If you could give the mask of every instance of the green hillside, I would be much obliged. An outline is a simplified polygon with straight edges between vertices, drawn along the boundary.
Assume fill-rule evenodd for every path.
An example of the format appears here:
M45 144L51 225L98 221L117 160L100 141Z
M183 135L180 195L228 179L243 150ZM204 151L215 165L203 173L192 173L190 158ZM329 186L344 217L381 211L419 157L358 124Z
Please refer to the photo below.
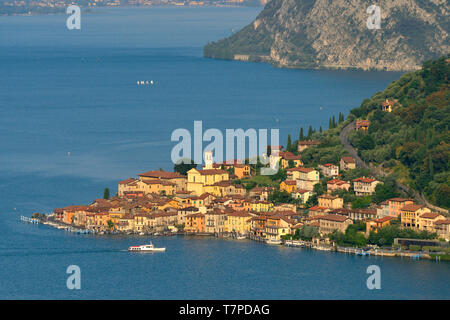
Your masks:
M437 60L425 62L422 70L405 74L398 80L393 82L382 92L375 94L372 98L364 100L361 106L350 111L355 117L370 120L370 126L367 133L354 131L349 136L350 141L354 147L358 148L361 158L366 161L382 165L384 169L397 175L398 179L408 184L415 189L424 193L431 202L446 208L450 208L450 174L449 170L450 140L449 128L450 120L450 92L449 88L450 66L450 55ZM395 102L391 113L381 111L381 103L387 98Z

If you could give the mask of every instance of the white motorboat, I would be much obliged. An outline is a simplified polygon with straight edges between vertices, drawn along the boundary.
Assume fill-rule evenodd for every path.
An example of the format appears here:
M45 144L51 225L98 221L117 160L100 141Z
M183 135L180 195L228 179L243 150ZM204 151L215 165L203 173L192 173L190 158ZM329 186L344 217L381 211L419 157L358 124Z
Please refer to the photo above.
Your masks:
M238 240L242 240L246 239L246 237L241 235L240 236L236 236L237 241Z
M271 239L267 239L266 242L267 244L276 245L280 245L282 243L281 240Z
M151 241L150 244L143 245L139 246L132 246L128 248L128 251L135 252L163 252L167 249L165 247L163 248L155 248Z

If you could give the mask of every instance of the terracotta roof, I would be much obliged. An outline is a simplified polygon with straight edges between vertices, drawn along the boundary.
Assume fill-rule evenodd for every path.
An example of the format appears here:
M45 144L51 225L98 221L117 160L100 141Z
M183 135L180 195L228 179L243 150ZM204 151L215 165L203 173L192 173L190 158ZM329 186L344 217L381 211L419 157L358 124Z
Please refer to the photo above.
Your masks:
M326 207L314 206L312 207L311 207L307 210L312 211L317 211L324 210L328 209Z
M286 170L289 172L296 171L307 173L314 171L315 170L311 168L297 167L296 168L292 168Z
M421 215L420 214L420 218L430 219L434 219L440 216L441 216L441 214L434 212L428 212L426 213L425 213Z
M371 183L377 180L372 178L359 177L361 178L357 178L352 181L356 182Z
M223 170L219 169L204 169L202 170L196 170L202 175L211 175L224 174L228 174L228 171Z
M356 163L356 160L352 157L342 157L341 159L346 163Z
M410 205L406 205L401 208L401 211L416 211L422 208L424 208L424 205L416 204L408 204Z
M326 183L329 184L333 185L335 184L337 185L348 184L349 182L338 179L334 179L330 180Z
M128 178L128 179L118 182L118 184L126 184L137 181L137 179L132 178Z
M375 222L379 223L383 223L388 221L392 219L394 219L394 217L389 216L385 216L385 217L373 220Z
M228 213L228 216L241 217L251 217L253 216L248 213L249 212L243 211L234 211L236 212Z
M288 185L295 185L298 183L294 180L286 180L282 182L285 184Z
M143 180L142 182L148 185L152 185L156 184L168 186L175 186L175 184L171 182L158 179L153 179L151 180Z
M303 141L298 141L298 145L317 145L321 143L321 141L315 140L301 140Z
M435 222L435 225L448 224L450 224L450 219L445 219L447 220L439 220Z
M343 222L348 219L351 219L345 216L339 215L327 214L329 215L324 215L319 217L318 219L321 220L325 220L337 222Z
M159 171L149 171L144 173L138 174L138 176L143 177L147 177L163 179L164 179L185 178L186 177L176 172L169 172L163 171L157 170Z
M397 202L401 202L412 201L414 200L410 199L395 197L397 198L392 198L387 200L386 202L392 201Z

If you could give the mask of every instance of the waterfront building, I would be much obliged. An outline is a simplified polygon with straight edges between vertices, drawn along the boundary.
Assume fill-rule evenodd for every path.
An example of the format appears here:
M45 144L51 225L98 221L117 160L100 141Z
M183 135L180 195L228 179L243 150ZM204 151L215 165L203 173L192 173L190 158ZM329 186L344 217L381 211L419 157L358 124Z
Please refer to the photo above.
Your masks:
M196 214L191 214L186 216L185 219L185 226L184 230L188 233L204 233L205 231L205 215L201 213L194 213Z
M185 217L188 215L199 212L199 210L197 207L189 206L191 207L186 207L178 209L177 212L177 224L180 225L185 223Z
M271 216L268 216L266 221L265 234L265 238L268 240L280 240L283 235L291 234L291 227L297 222L282 216L275 215Z
M350 218L340 215L329 214L321 216L317 218L319 222L319 231L322 235L326 235L331 233L336 230L344 233L348 226L348 225L353 224L353 222Z
M387 226L390 225L391 220L395 218L389 216L385 216L385 217L366 221L366 237L368 237L371 231L376 232L374 233L378 232L379 229Z
M225 232L226 232L226 226L227 214L225 210L218 209L214 208L214 209L206 212L205 215L205 232L208 233L215 234L213 233L221 234Z
M243 235L249 234L251 227L251 222L253 215L248 212L244 211L235 211L226 215L225 228L225 232L236 233Z

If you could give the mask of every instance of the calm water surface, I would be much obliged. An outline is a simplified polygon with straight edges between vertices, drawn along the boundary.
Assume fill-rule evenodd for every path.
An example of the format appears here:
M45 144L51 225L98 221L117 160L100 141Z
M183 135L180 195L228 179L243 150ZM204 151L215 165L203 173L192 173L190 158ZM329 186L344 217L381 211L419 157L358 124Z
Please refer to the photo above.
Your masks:
M125 251L128 246L141 243L143 238L101 237L73 235L44 226L32 226L19 222L20 214L29 215L34 212L47 212L57 207L75 204L85 204L102 195L105 186L115 191L116 181L146 170L162 168L170 171L171 132L178 127L193 130L193 120L202 120L204 128L280 128L282 141L290 134L295 138L301 125L327 128L329 115L347 112L398 77L398 73L346 72L277 69L267 65L202 59L202 45L229 35L252 21L261 8L153 8L144 10L130 9L102 10L82 16L82 31L68 31L65 27L66 16L0 17L0 216L0 298L103 298L172 299L195 298L300 299L323 298L448 298L450 294L450 264L396 259L369 258L270 246L248 241L177 237L153 239L155 244L168 247L165 254L130 254ZM376 292L366 289L366 267L372 264L380 265L382 272L382 289ZM82 289L74 292L66 288L66 267L72 264L80 265L82 273ZM137 87L136 80L155 80L153 87Z

